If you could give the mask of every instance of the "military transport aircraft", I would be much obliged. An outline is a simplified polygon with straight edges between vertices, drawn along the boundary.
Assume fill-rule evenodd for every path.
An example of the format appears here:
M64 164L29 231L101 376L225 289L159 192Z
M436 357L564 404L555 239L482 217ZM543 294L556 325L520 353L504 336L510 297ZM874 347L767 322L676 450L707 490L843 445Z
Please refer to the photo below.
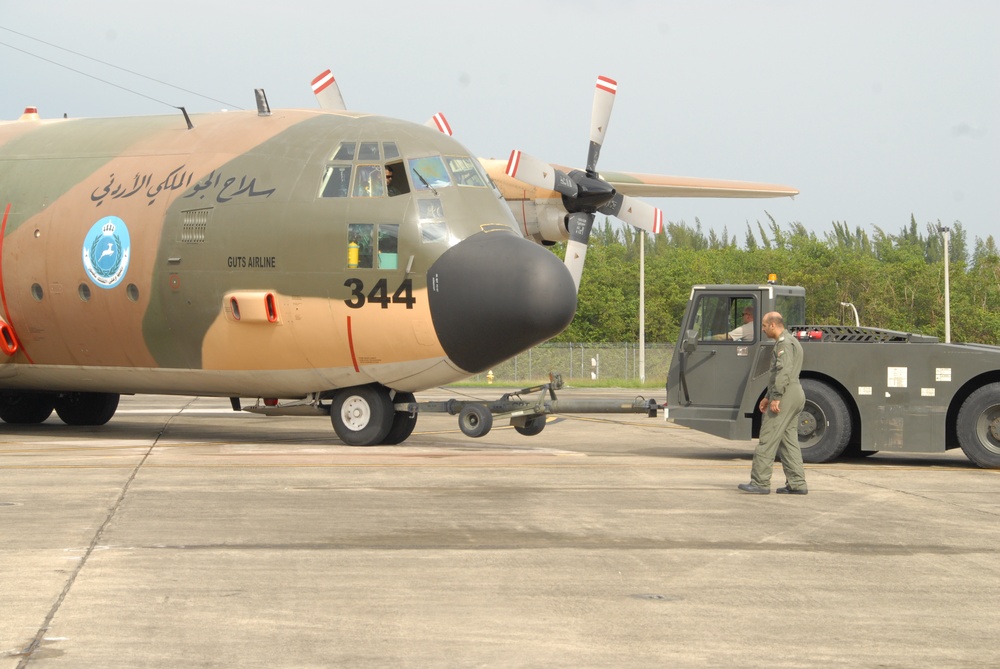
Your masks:
M120 394L154 393L230 397L236 411L245 397L272 414L328 413L338 436L349 445L395 444L407 439L416 424L413 393L476 374L558 334L572 321L589 231L596 213L608 213L654 233L663 225L660 212L634 196L790 197L798 191L782 186L617 173L598 174L596 166L617 85L608 78L598 79L586 170L554 167L515 151L507 161L479 161L452 137L443 116L433 127L347 110L331 74L328 83L313 81L322 109L271 111L261 90L256 111L144 117L42 120L32 107L18 120L0 123L0 418L7 423L41 423L54 411L68 425L101 425L114 415ZM543 246L567 240L566 264Z

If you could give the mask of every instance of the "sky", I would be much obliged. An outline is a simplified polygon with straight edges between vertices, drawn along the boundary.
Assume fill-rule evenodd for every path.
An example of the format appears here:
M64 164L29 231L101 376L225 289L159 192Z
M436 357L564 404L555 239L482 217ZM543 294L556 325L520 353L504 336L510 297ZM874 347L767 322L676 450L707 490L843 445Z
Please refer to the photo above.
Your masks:
M171 105L197 112L254 107L253 88L264 88L272 108L316 107L309 81L330 67L350 108L420 122L444 111L459 141L480 158L506 158L514 147L552 163L582 167L586 159L594 84L599 74L618 80L618 92L598 169L765 182L794 186L802 192L795 199L656 199L666 219L744 238L748 223L799 223L822 237L837 223L896 234L914 218L920 226L962 224L970 241L998 234L1000 207L1000 3L994 0L686 1L509 0L502 3L452 2L313 2L249 0L233 3L175 0L167 4L97 0L0 1L0 119L16 119L27 105L37 106L43 117L86 117L176 113Z

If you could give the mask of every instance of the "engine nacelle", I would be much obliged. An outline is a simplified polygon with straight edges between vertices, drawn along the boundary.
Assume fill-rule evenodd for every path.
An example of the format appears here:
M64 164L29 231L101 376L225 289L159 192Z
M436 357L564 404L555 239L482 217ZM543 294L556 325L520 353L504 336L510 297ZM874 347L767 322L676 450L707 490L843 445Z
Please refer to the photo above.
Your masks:
M540 243L551 244L569 240L568 228L566 220L567 213L560 199L553 199L539 200L524 200L510 205L515 217L522 225L526 236Z

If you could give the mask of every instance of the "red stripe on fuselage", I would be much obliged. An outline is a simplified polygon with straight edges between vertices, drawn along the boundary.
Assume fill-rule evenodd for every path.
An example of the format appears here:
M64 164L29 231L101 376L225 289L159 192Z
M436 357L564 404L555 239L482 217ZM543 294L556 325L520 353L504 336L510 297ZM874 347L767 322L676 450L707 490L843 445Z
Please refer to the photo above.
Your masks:
M353 340L352 325L351 317L347 316L347 327L349 348L353 365L356 372L360 373L360 371L355 352Z
M0 301L2 304L4 314L4 318L13 333L15 338L20 345L20 349L24 354L29 363L33 364L32 359L25 350L23 344L16 335L16 330L10 316L7 304L3 280L3 245L5 237L5 232L11 207L11 203L7 203L0 226Z

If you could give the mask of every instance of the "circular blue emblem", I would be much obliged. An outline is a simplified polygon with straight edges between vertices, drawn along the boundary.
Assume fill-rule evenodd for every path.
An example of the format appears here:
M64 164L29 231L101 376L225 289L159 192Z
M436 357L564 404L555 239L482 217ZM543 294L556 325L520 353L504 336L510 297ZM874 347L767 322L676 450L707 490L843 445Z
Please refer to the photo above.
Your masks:
M94 224L86 236L82 247L82 258L84 267L93 284L106 289L114 288L122 281L128 269L130 254L130 239L128 230L123 220L115 216L106 216Z

